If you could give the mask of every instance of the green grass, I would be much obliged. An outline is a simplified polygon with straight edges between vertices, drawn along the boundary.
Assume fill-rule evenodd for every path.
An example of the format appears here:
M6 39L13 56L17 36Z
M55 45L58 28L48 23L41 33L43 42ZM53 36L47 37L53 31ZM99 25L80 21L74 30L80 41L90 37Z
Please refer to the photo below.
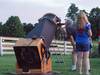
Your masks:
M72 74L77 75L78 75L78 73L74 71L75 72L71 71L71 56L70 55L68 56L64 56L65 61L65 65L63 64L61 65L54 63L54 60L53 61L53 69L56 70L60 68L60 70L63 74L64 75L74 75ZM91 64L91 74L94 75L100 75L100 58L90 58ZM53 55L53 59L56 59L55 58Z
M71 56L70 55L64 56L63 57L63 58L65 62L64 64L56 63L55 62L57 58L54 54L52 57L52 60L53 64L52 62L53 66L53 71L58 71L62 73L61 75L78 75L77 72L74 71L74 72L70 70L71 66ZM11 55L7 55L5 56L0 56L0 75L6 75L6 73L16 72L15 71L15 65L16 61L15 56ZM91 74L94 75L100 75L100 58L90 58L91 62L91 71L92 69Z
M8 55L4 56L0 56L0 75L5 75L7 73L11 72L15 72L15 66L16 60L14 55Z

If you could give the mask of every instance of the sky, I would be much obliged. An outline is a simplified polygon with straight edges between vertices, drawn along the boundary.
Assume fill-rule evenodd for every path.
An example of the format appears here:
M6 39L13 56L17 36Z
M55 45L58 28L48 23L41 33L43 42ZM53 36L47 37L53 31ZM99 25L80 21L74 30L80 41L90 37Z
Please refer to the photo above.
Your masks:
M100 0L0 0L0 22L1 22L5 23L11 15L12 16L19 16L20 19L22 23L26 22L27 23L31 23L33 24L37 22L39 18L41 18L44 14L49 13L53 13L55 14L62 19L62 22L64 22L64 19L69 7L71 4L72 3L76 4L77 7L82 10L84 9L88 12L90 12L91 9L97 7L99 7L100 9Z

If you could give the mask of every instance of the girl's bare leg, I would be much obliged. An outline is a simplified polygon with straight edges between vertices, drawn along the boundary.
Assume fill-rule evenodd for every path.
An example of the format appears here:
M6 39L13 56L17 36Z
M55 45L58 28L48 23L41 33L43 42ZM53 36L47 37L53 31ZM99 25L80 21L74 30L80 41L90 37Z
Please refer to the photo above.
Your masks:
M76 70L77 58L77 54L74 50L72 53L72 71Z
M77 69L79 72L79 74L82 74L82 66L83 56L83 52L78 52L77 59Z
M88 52L84 52L83 55L83 66L84 64L83 68L84 72L85 75L89 75L90 62L89 59L89 50Z

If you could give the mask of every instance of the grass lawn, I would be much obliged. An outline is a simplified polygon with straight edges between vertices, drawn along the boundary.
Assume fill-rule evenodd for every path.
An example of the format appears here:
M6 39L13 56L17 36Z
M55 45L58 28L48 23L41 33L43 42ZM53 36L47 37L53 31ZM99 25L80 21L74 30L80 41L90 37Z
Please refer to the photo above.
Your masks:
M61 63L55 63L55 61L57 58L54 54L52 57L53 67L53 71L58 71L62 73L61 75L78 75L77 72L74 71L74 72L70 70L71 64L71 56L69 55L63 56L63 58L65 62L66 63L59 64ZM15 71L15 66L16 60L14 55L8 55L4 56L0 56L0 75L8 75L6 73L16 72ZM91 71L92 69L91 74L92 75L100 75L100 58L90 58L91 62Z

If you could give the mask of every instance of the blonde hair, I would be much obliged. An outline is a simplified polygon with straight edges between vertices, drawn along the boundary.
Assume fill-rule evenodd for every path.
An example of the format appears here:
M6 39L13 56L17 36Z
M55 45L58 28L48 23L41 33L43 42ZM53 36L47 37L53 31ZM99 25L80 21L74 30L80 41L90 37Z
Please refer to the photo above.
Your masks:
M78 15L77 18L77 22L78 28L84 28L84 25L87 23L89 23L88 19L86 14L81 10Z

